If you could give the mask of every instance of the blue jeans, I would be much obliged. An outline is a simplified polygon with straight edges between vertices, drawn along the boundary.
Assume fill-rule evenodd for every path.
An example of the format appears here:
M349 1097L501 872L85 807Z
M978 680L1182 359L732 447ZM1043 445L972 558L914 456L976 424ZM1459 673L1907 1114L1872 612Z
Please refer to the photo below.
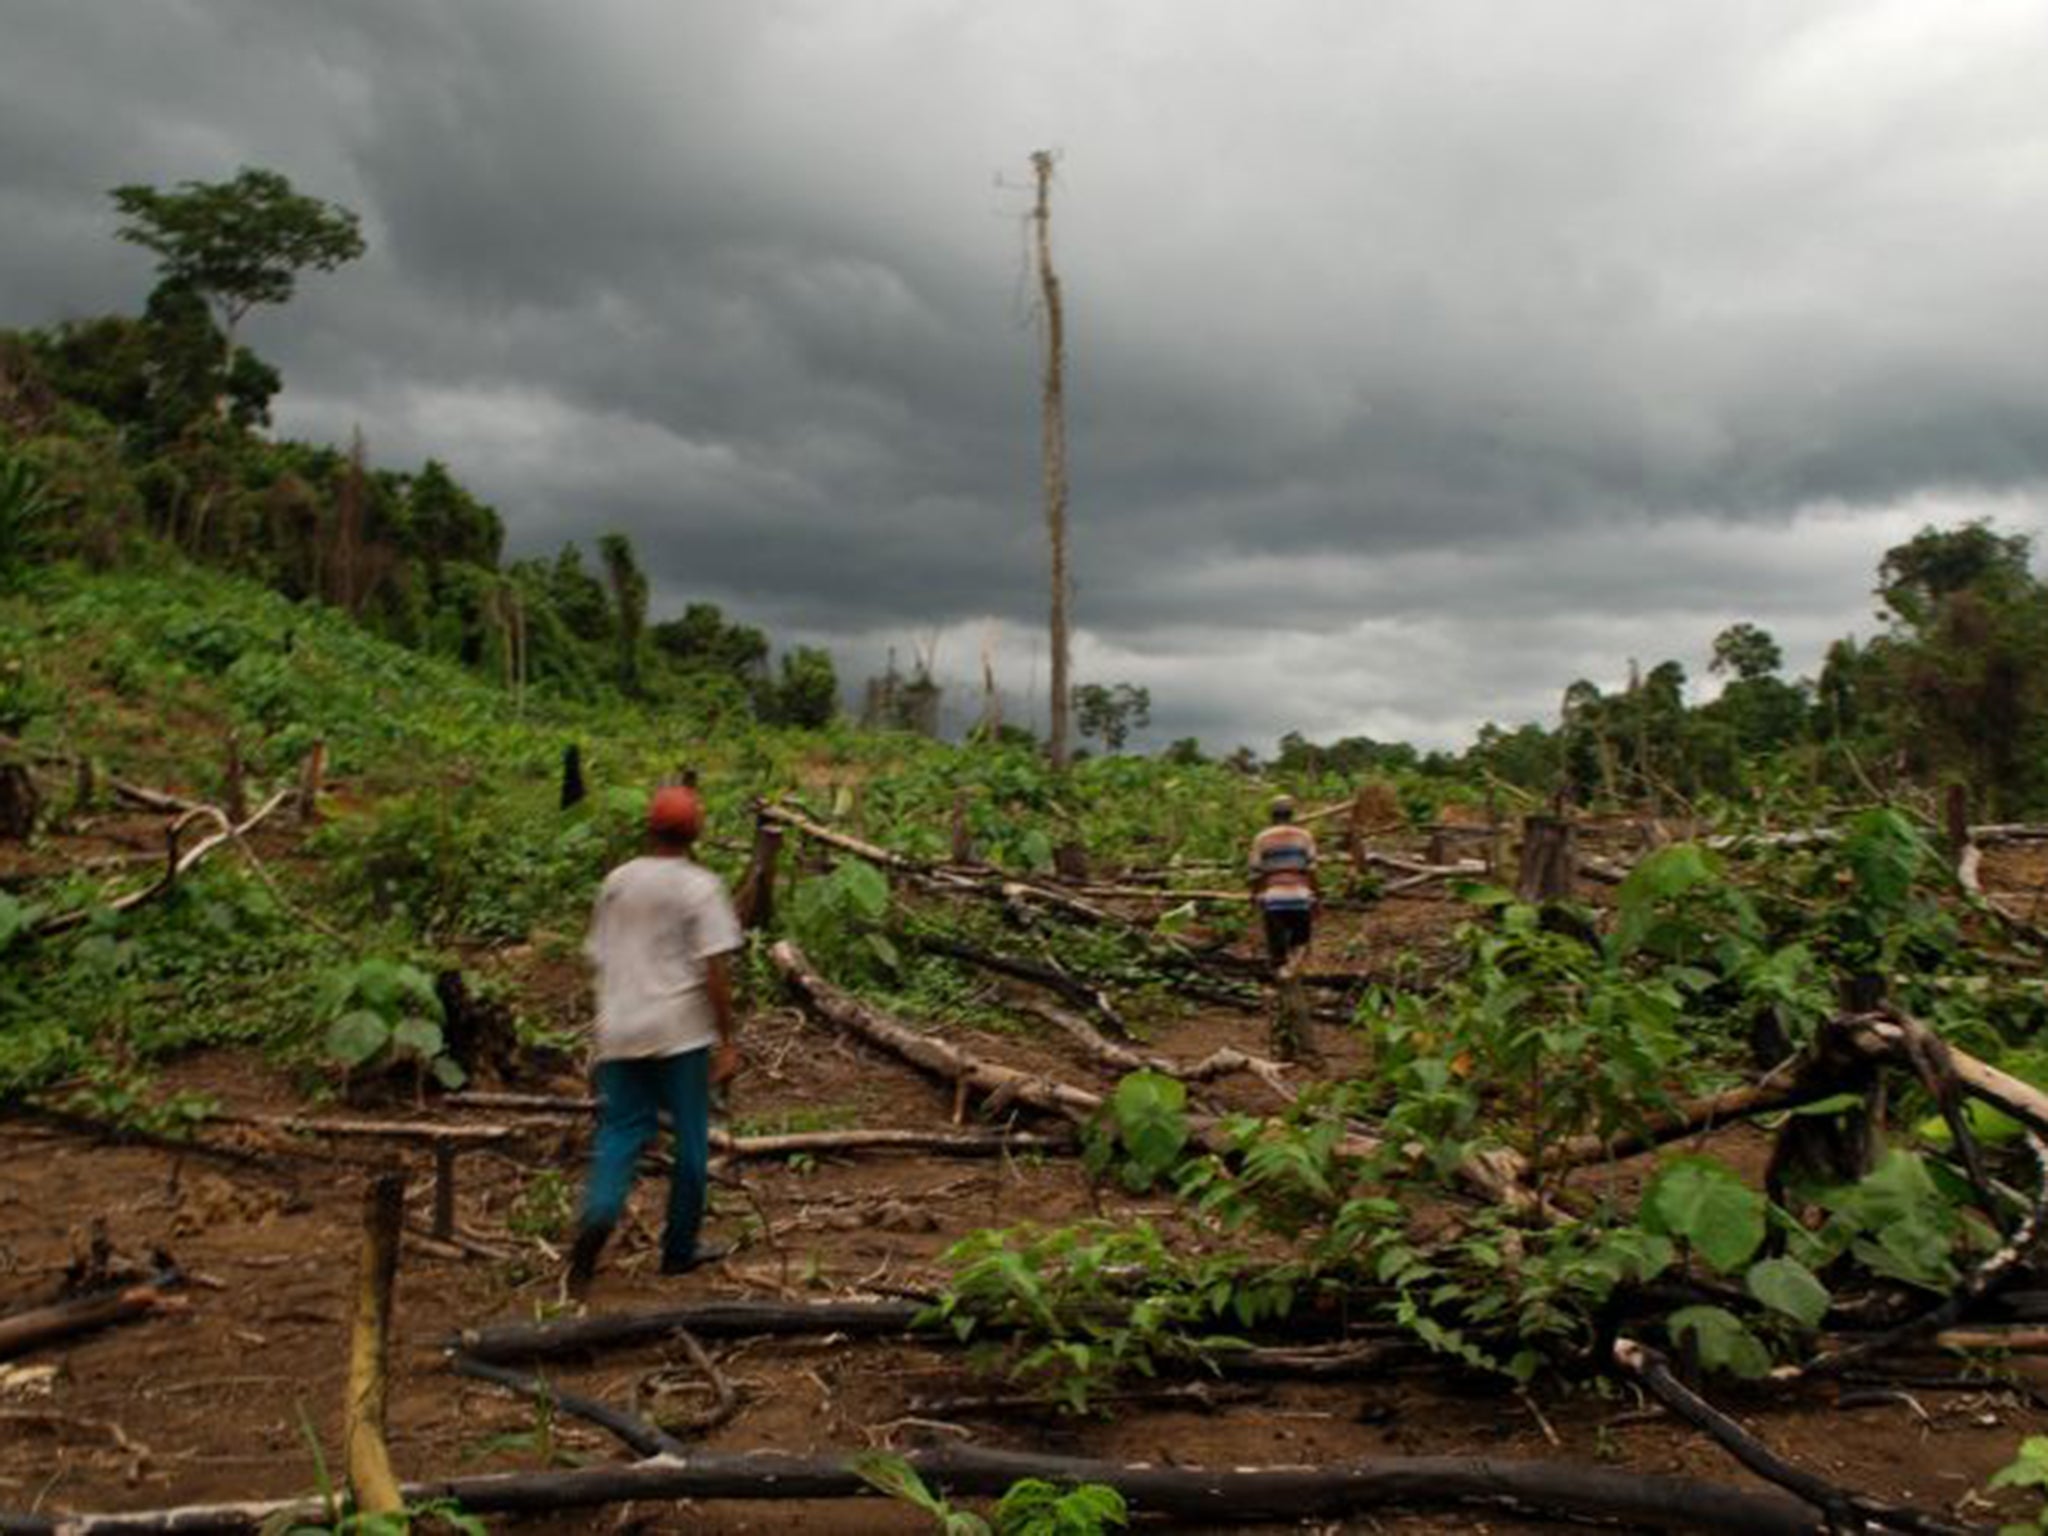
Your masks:
M667 1111L674 1130L674 1160L663 1243L664 1263L686 1264L694 1255L707 1195L709 1140L709 1049L705 1048L667 1056L602 1061L596 1067L599 1119L581 1214L583 1225L611 1229L621 1216L642 1149L657 1135L659 1111Z

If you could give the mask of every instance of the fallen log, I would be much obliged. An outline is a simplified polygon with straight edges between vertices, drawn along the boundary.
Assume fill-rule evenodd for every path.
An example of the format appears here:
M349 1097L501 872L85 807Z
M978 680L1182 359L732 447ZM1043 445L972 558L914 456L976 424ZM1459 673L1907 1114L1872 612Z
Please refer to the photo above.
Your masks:
M984 950L943 935L921 933L908 935L908 940L921 949L972 964L996 974L1046 987L1077 1006L1097 1012L1120 1037L1129 1038L1128 1028L1106 992L1053 967L1024 958Z
M744 1300L713 1300L660 1309L498 1324L465 1330L443 1343L445 1347L481 1361L500 1363L580 1355L597 1350L665 1340L680 1330L711 1338L768 1337L838 1334L851 1338L893 1337L908 1334L924 1304L903 1300L797 1303Z
M1032 998L1020 1004L1026 1011L1050 1023L1074 1040L1092 1061L1120 1073L1148 1070L1189 1082L1205 1082L1236 1073L1247 1073L1256 1077L1286 1102L1293 1102L1296 1095L1284 1081L1285 1065L1223 1046L1193 1064L1182 1065L1165 1057L1141 1053L1106 1039L1082 1018L1052 1004Z
M0 1316L0 1360L11 1359L35 1349L107 1327L138 1320L181 1306L182 1299L168 1294L182 1282L177 1270L165 1270L146 1280L113 1287Z
M1813 1536L1821 1527L1806 1504L1785 1494L1572 1463L1465 1456L1383 1457L1318 1466L1208 1468L1131 1463L963 1446L910 1450L902 1458L925 1482L949 1497L997 1497L1022 1478L1113 1486L1140 1513L1210 1526L1339 1517L1376 1509L1465 1507L1533 1509L1651 1529L1765 1536ZM413 1504L452 1499L473 1514L544 1513L641 1500L873 1498L874 1490L852 1467L858 1453L842 1450L806 1455L781 1452L693 1453L685 1460L661 1456L626 1466L461 1477L408 1484L403 1491ZM150 1536L256 1532L266 1521L323 1518L319 1500L283 1500L116 1514L0 1514L0 1531L15 1536Z
M810 1011L830 1023L905 1060L924 1071L958 1085L963 1093L981 1095L987 1108L997 1113L1017 1103L1071 1120L1084 1120L1102 1108L1102 1095L977 1058L937 1038L918 1033L826 983L813 971L795 944L785 940L772 946L770 960Z

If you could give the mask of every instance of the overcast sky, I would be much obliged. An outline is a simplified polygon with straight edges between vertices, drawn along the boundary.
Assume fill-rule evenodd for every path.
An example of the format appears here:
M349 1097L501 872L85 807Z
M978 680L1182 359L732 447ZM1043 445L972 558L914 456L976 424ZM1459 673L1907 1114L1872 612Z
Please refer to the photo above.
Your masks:
M1676 656L1703 685L1711 636L1738 618L1763 623L1804 671L1834 635L1872 629L1870 587L1882 551L1924 525L1987 515L2009 532L2048 533L2048 20L2039 0L1544 0L589 0L0 0L0 325L138 308L151 280L147 254L114 241L109 186L225 177L258 163L362 214L370 254L247 324L246 339L284 372L278 431L340 442L359 425L380 464L439 458L500 509L514 554L627 530L653 576L657 617L705 597L785 641L825 642L856 680L893 647L965 682L990 646L1005 690L1043 699L1045 557L1038 468L1038 359L1025 228L1031 150L1058 152L1052 240L1065 293L1078 679L1147 684L1157 738L1270 748L1282 730L1460 744L1481 720L1552 719L1564 685Z

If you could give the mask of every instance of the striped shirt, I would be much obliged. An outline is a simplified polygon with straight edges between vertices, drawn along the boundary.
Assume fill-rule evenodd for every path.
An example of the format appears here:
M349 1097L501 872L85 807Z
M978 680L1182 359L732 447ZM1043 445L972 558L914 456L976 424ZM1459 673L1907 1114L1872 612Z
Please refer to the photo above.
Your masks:
M1253 877L1254 902L1266 910L1308 910L1315 905L1315 890L1312 874L1316 861L1316 845L1312 833L1292 823L1276 823L1260 831L1252 841L1249 864Z

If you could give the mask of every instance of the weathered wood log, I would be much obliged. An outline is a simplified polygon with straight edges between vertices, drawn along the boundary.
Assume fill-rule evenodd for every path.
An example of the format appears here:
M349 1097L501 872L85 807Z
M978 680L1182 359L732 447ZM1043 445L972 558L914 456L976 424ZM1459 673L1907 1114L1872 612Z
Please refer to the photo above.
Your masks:
M134 1321L177 1307L180 1299L169 1294L181 1281L173 1269L146 1280L113 1287L0 1316L0 1360L10 1359L46 1345L111 1326Z
M1816 1101L1836 1091L1836 1085L1802 1080L1798 1072L1788 1072L1772 1082L1747 1085L1646 1115L1637 1126L1606 1136L1591 1133L1571 1137L1545 1147L1539 1157L1539 1168L1552 1169L1628 1158L1676 1140L1759 1114Z
M925 1482L950 1497L996 1497L1027 1476L1061 1484L1096 1483L1115 1487L1136 1510L1155 1517L1216 1525L1324 1519L1388 1508L1513 1507L1623 1523L1631 1528L1767 1536L1817 1536L1821 1525L1807 1504L1788 1495L1574 1463L1457 1456L1371 1458L1314 1467L1172 1467L962 1446L909 1450L903 1458ZM687 1460L656 1458L625 1466L453 1478L408 1484L403 1491L416 1504L447 1498L476 1514L544 1513L645 1500L872 1498L874 1490L850 1467L857 1453L849 1449L805 1455L780 1452L692 1453ZM122 1514L0 1515L0 1531L28 1536L161 1536L174 1532L241 1536L282 1517L322 1518L317 1500L283 1500Z
M393 1171L376 1176L365 1189L362 1244L343 1410L344 1463L356 1509L368 1513L397 1513L405 1502L392 1467L385 1437L388 1338L404 1211L405 1174Z

